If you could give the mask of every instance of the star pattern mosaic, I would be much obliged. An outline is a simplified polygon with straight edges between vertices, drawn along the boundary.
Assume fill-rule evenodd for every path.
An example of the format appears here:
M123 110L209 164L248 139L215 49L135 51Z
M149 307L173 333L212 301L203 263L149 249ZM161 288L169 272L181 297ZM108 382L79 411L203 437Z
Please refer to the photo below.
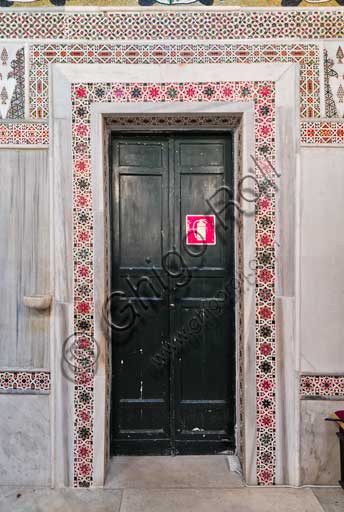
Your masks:
M30 47L30 116L34 119L48 118L48 63L68 63L79 64L83 63L118 64L161 64L166 63L173 64L202 63L210 64L229 63L295 62L300 63L300 115L304 118L315 118L320 116L320 84L319 71L320 67L319 48L317 44L236 44L215 44L112 44L76 44L65 44L35 45Z
M17 371L10 371L0 371L0 393L41 393L46 394L50 392L50 371L27 371L23 370Z
M322 375L324 376L310 375L302 375L300 379L300 395L302 399L311 398L327 399L330 398L344 398L344 376Z
M49 132L48 125L45 123L16 122L6 123L0 123L0 146L4 146L13 145L17 146L26 145L48 145L49 141Z
M90 105L95 102L179 102L254 101L255 106L257 178L263 192L257 208L256 224L257 233L257 324L257 471L259 484L274 484L275 452L275 301L274 295L275 265L274 239L275 235L275 210L274 189L271 185L275 177L272 171L275 159L275 116L274 87L272 83L248 82L209 82L201 83L133 84L76 84L72 86L73 118L72 127L74 183L74 249L75 253L74 270L75 301L74 306L75 330L86 329L85 333L92 338L93 334L94 306L92 292L93 266L93 230L90 163ZM76 486L88 486L92 484L93 464L93 415L94 399L93 376L86 371L81 371L76 380L75 391L75 451L74 482ZM270 186L265 182L268 175ZM82 260L77 256L82 252Z
M307 122L301 122L301 144L323 144L340 145L344 145L344 123L339 121L321 121L314 120Z
M0 98L0 145L49 145L48 116L48 66L53 63L98 63L149 64L294 62L300 64L301 144L344 144L344 45L338 42L344 37L343 10L297 10L251 11L234 10L228 11L156 11L142 10L122 12L0 11L0 72L2 67ZM90 163L90 105L95 102L180 102L253 101L255 106L256 142L256 169L261 196L256 210L256 392L257 414L257 475L260 486L275 483L276 405L275 293L275 199L274 195L275 121L274 89L272 83L244 82L211 82L207 83L133 84L75 84L72 89L73 107L74 301L75 332L79 333L76 350L82 364L76 369L74 395L74 486L89 487L93 482L94 375L91 362L95 354L93 335L94 325L93 277L93 229ZM2 370L0 374L0 392L50 392L50 372L43 370L39 372ZM318 397L329 398L343 396L343 376L301 376L300 393L302 398ZM320 75L323 79L325 104L322 112ZM269 41L249 44L250 39L269 39ZM31 119L24 122L26 103ZM278 38L289 39L288 43L270 42ZM326 39L322 56L319 43L321 39ZM27 39L28 54L22 43L15 42ZM26 79L29 93L25 99Z

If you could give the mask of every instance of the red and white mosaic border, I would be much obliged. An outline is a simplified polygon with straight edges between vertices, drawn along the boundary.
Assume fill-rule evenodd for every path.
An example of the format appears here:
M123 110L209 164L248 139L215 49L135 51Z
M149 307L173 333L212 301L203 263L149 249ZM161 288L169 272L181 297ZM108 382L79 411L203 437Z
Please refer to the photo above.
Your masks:
M275 157L275 113L274 84L269 82L209 82L205 83L170 83L72 84L72 117L74 204L74 315L76 332L82 331L89 341L79 346L82 355L90 359L95 348L92 343L94 326L93 277L93 230L90 156L90 104L100 102L240 102L247 101L254 102L256 139L255 152L257 163L257 179L263 183L267 174L273 183L274 176L266 158L274 165ZM261 199L257 209L256 222L257 241L256 246L257 269L256 300L257 352L256 387L257 419L257 477L260 485L269 485L275 482L275 385L275 300L274 296L275 266L274 240L275 236L275 210L274 191L272 187ZM88 486L92 484L93 476L94 379L91 371L85 369L78 372L76 376L74 400L75 407L74 462L74 486Z
M44 119L48 117L48 63L69 63L73 64L88 63L115 64L160 64L167 63L171 64L204 63L208 64L235 63L245 64L250 63L296 62L300 64L300 115L304 118L315 118L320 117L320 53L318 44L301 43L279 44L222 44L214 43L210 44L198 43L190 44L174 43L136 44L47 44L34 45L30 47L30 116L34 119Z
M49 146L49 129L47 124L43 123L0 123L0 146L19 145L38 145ZM320 144L337 145L344 145L344 121L332 121L309 120L301 121L300 127L301 131L300 140L301 144L305 144L316 145Z
M17 146L24 145L48 145L49 141L49 132L48 125L44 123L0 123L0 145L13 145Z
M50 393L50 387L51 383L50 378L50 372L45 370L31 371L20 370L16 371L12 370L4 370L0 372L0 393L41 393L46 394Z
M344 399L344 375L340 376L326 375L302 375L300 378L300 395L302 399L311 398L337 399L339 398Z
M323 121L313 120L311 121L301 122L301 144L323 144L344 145L344 121Z

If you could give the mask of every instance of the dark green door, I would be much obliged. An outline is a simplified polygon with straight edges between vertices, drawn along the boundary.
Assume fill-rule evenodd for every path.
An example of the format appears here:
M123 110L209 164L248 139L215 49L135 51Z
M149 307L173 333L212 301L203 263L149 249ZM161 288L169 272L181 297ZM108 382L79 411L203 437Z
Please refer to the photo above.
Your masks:
M111 430L111 449L113 454L156 454L215 453L234 448L235 398L235 336L234 313L234 244L233 221L229 208L226 214L226 230L213 218L207 200L213 196L223 205L223 184L233 189L232 142L229 134L168 134L111 136L111 184L110 188L111 274L112 369Z

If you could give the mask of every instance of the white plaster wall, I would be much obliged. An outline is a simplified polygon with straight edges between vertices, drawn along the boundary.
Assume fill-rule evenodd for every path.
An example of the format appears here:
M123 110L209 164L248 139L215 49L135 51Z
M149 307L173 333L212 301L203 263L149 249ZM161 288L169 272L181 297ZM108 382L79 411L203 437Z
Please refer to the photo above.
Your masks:
M301 246L300 277L301 281L300 292L300 336L301 372L327 373L344 372L344 221L344 148L326 147L302 148L301 157L301 223L300 230Z
M50 484L51 465L50 444L50 425L49 396L9 394L11 395L0 395L0 479L1 485L46 486Z

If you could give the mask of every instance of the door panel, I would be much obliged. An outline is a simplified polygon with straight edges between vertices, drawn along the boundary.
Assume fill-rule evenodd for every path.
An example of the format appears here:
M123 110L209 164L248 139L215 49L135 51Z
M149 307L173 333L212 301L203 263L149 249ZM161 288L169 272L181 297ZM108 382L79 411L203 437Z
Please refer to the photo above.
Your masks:
M234 241L233 224L227 211L227 232L217 229L215 246L187 246L186 241L186 215L206 215L211 213L206 201L223 185L232 185L232 145L228 134L145 135L111 136L111 289L117 295L111 302L112 321L118 326L112 330L112 381L111 448L113 453L214 453L234 447L235 395L235 340L233 295L222 293L234 273ZM164 365L158 367L151 362L164 346L167 357ZM217 196L223 201L223 192Z

